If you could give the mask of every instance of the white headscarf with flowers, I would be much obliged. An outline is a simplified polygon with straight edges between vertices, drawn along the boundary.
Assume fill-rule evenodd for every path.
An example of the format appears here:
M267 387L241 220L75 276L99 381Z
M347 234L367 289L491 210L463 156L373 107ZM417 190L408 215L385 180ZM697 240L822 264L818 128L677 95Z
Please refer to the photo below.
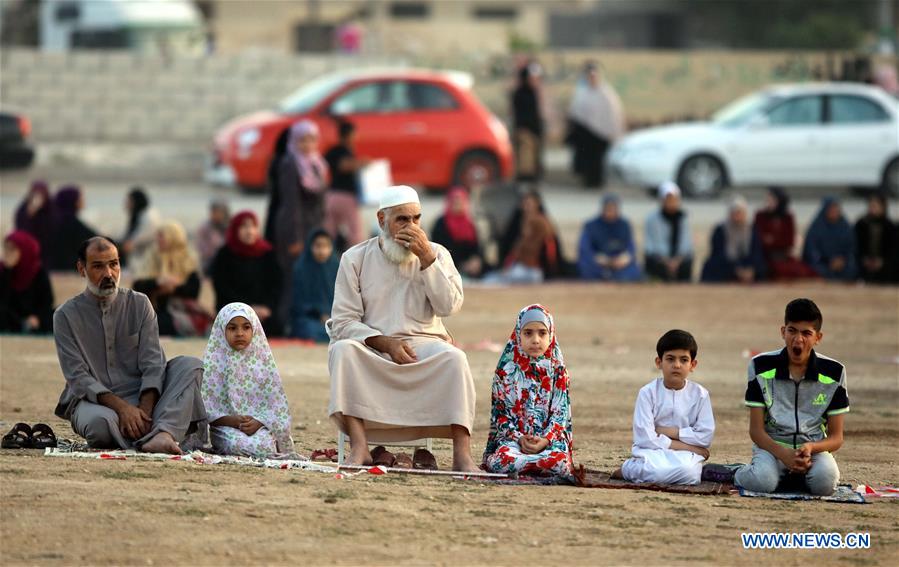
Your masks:
M230 303L222 308L215 319L204 357L204 372L201 390L210 423L227 415L248 415L260 422L273 434L279 453L288 453L295 449L290 435L291 418L287 400L271 349L267 341L261 322L252 307L243 303ZM253 338L245 349L238 351L230 346L225 335L225 330L229 322L238 316L246 318L253 326Z

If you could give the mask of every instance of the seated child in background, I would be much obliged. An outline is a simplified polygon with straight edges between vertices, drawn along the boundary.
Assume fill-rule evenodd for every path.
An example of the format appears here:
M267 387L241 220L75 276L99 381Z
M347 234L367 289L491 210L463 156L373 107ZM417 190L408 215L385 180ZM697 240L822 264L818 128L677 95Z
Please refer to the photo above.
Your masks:
M291 309L291 336L323 343L327 343L329 339L324 323L329 319L334 298L335 284L339 266L339 259L335 253L334 243L330 235L322 229L314 229L308 237L302 253L294 264L293 291L293 299Z
M781 332L786 348L757 355L749 364L745 403L750 409L750 437L754 443L751 463L736 471L735 484L749 490L769 493L774 492L788 473L801 477L809 491L816 495L832 495L839 481L839 470L831 452L838 450L843 442L843 414L849 411L845 369L840 362L815 353L814 348L821 340L822 313L811 299L796 299L787 304Z
M515 328L499 360L493 379L491 425L482 465L485 470L498 473L526 473L558 476L568 480L572 480L572 432L568 375L557 339L552 315L542 306L534 304L520 310Z
M662 377L654 380L640 389L636 401L633 422L633 441L632 455L613 476L633 482L646 482L676 484L698 484L701 479L703 461L709 457L709 449L714 435L715 425L709 393L705 388L687 378L697 365L697 343L690 333L680 330L671 330L664 334L657 343L655 364L662 372Z
M293 441L290 436L291 419L287 401L274 359L259 319L252 307L243 303L230 303L221 309L214 322L204 358L204 374L201 390L209 420L212 445L217 453L242 456L263 457L276 453L289 453L294 451Z

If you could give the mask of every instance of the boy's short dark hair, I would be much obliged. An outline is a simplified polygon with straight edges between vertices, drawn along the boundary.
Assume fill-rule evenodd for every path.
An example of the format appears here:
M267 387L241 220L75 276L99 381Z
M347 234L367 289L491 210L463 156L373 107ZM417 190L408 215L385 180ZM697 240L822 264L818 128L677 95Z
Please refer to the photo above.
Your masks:
M343 139L355 131L355 126L352 122L341 120L338 124L338 130L340 139Z
M665 352L676 350L689 350L692 359L695 359L698 351L698 346L696 340L689 332L683 330L675 329L667 332L658 340L656 347L656 351L659 358L662 358Z
M823 324L823 317L821 312L817 305L811 299L803 298L797 298L788 303L785 310L784 321L784 326L790 323L809 322L813 323L815 330L820 331Z
M103 236L94 236L83 241L78 249L77 258L82 264L86 264L86 253L88 248L95 243L105 243L101 246L101 250L105 250L109 246L116 248L118 248L117 244L110 238Z

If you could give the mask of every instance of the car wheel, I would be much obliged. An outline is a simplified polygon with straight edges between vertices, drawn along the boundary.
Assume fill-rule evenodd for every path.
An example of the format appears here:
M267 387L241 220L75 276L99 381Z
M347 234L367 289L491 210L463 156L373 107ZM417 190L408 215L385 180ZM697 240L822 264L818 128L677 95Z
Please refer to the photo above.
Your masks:
M895 158L890 163L885 170L883 176L881 189L888 195L894 198L899 197L899 158Z
M457 161L454 170L453 185L462 185L468 188L478 185L483 186L492 184L498 181L500 177L499 164L496 158L489 151L474 150L464 153Z
M723 166L717 158L707 155L698 155L688 158L681 166L677 178L677 183L686 195L698 198L709 198L716 197L727 184L726 174Z

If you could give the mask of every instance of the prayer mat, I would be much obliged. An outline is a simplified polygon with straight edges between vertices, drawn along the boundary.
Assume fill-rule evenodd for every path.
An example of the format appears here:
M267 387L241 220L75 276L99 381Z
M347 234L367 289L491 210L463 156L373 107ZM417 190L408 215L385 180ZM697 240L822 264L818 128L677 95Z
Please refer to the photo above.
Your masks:
M336 466L312 461L295 453L274 456L264 459L224 455L217 455L198 451L194 451L180 455L157 453L146 453L133 450L118 450L84 449L84 444L66 440L62 447L46 448L44 456L107 460L130 460L182 462L203 465L231 465L278 469L293 469L334 474L337 479L351 478L363 474L379 475L392 474L405 474L444 477L458 477L465 478L474 477L496 479L507 478L508 475L482 472L474 473L462 473L455 471L437 471L413 469L390 468L381 466Z
M521 475L523 476L513 477L509 476L505 478L466 477L461 480L490 483L490 484L516 486L544 486L571 485L572 483L559 477L551 476L543 476Z
M851 485L839 485L833 495L829 496L819 496L801 492L783 492L767 493L751 491L739 487L739 495L746 497L758 497L774 499L791 500L816 500L829 502L844 503L863 504L867 503L865 497L858 493L852 490Z
M578 487L587 488L624 489L630 489L691 494L716 495L729 494L733 487L729 484L705 481L695 485L686 485L651 483L636 483L619 479L612 479L609 473L587 469L582 466L574 472Z
M887 486L879 487L875 487L863 484L856 487L855 492L859 493L866 497L885 498L899 498L899 488Z
M332 467L333 472L344 471L353 471L345 473L348 477L363 472L368 472L374 474L379 474L394 473L415 475L469 478L473 480L494 479L506 479L510 477L506 474L498 473L490 473L481 471L475 472L462 472L450 470L440 470L414 469L365 465L341 465Z
M46 448L44 456L55 457L107 460L132 460L182 462L204 465L236 465L263 468L286 469L297 469L331 473L336 472L335 468L313 462L296 454L282 455L275 455L271 458L261 459L246 457L219 455L195 451L179 455L160 453L148 453L131 450L100 450L96 449L80 450L67 447L62 449L56 448Z

